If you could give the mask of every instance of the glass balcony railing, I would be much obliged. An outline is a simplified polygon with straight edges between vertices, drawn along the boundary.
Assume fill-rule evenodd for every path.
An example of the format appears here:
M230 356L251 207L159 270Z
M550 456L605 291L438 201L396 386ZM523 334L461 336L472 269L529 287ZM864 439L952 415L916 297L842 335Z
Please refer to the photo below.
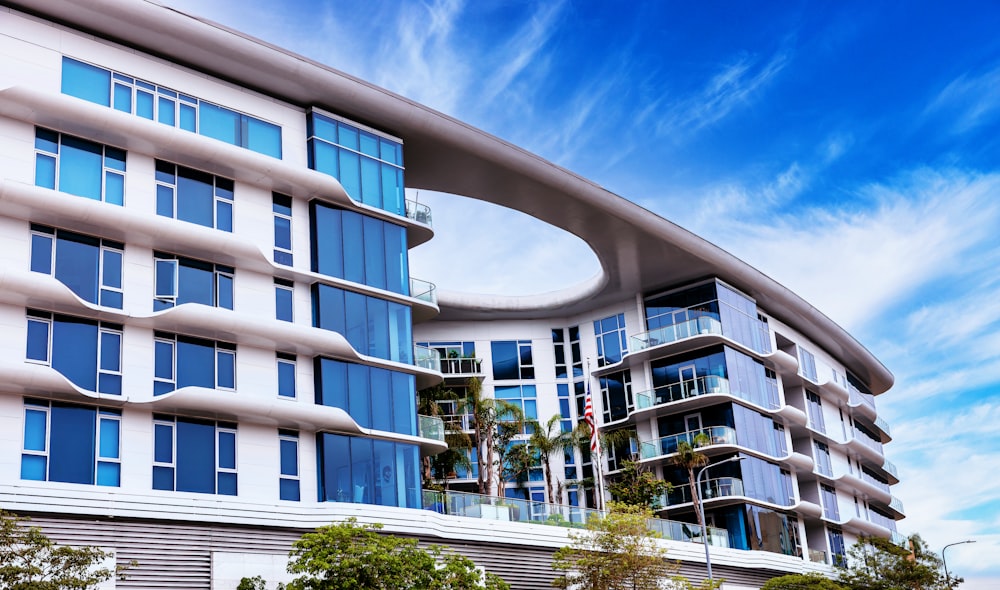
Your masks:
M629 352L635 352L702 334L713 334L722 335L722 324L718 319L708 316L702 316L631 336L629 340Z
M877 479L871 475L866 472L862 470L860 473L860 477L861 479L886 492L890 492L890 485Z
M677 452L678 444L683 441L694 446L696 437L703 434L708 438L707 445L723 444L737 444L735 429L725 426L716 426L672 435L641 443L640 450L641 459L649 459L660 456L668 455Z
M422 368L435 371L440 371L441 359L440 352L434 349L418 345L414 345L414 364Z
M876 410L875 406L874 395L862 392L852 385L849 385L849 400L851 405L854 406L864 405L874 411Z
M898 472L896 466L889 460L885 459L882 466L885 471L891 474L898 479Z
M881 455L883 454L883 446L881 442L872 438L863 432L855 428L853 432L854 438L869 448Z
M436 292L436 288L435 284L422 280L411 277L409 280L410 292L411 297L436 305L437 303Z
M878 428L891 437L891 431L889 423L881 416L877 416L875 420L875 424Z
M459 431L469 431L473 430L473 416L470 414L449 414L440 416L444 422L446 430Z
M729 381L724 377L710 375L663 386L655 389L634 394L635 408L639 410L654 406L678 401L699 395L720 393L725 394L730 393Z
M432 216L430 207L412 200L407 199L405 202L405 207L406 217L420 223L430 226L432 226Z
M889 506L901 514L905 514L903 503L897 497L893 496L890 501Z
M432 439L445 442L445 426L441 417L421 415L418 415L418 420L419 436L422 438Z
M605 517L606 512L586 508L524 500L517 498L504 498L463 492L423 490L423 508L442 514L494 520L540 524L583 529L589 519ZM703 539L698 525L662 519L649 519L648 524L649 528L661 534L663 538L679 541L699 542ZM728 547L728 535L726 530L708 526L709 543L716 546Z
M730 477L724 477L706 480L702 482L700 490L702 501L723 497L738 496L744 496L743 483L741 479ZM674 487L666 496L666 506L672 506L692 502L690 486L685 483Z
M449 358L441 358L441 372L446 375L470 375L483 375L482 366L482 359L476 358Z
M908 548L908 538L904 535L895 530L891 532L890 540L896 545L901 547Z
M896 521L893 519L882 515L873 511L869 511L868 518L869 521L877 525L881 526L894 532L896 531Z

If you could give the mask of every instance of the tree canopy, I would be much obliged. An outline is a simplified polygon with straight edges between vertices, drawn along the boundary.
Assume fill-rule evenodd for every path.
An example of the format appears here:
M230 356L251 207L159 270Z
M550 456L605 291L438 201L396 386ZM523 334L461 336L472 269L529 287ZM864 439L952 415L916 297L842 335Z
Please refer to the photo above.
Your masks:
M929 549L920 536L915 534L908 538L909 549L901 547L887 539L876 537L863 537L848 550L848 567L841 572L838 582L848 590L948 590L960 583L963 579L952 576L950 587L941 569L942 565L941 559Z
M847 590L836 582L818 573L810 573L808 574L794 574L786 575L770 579L762 586L761 590Z
M458 554L447 552L436 546L420 549L416 539L380 534L381 524L359 525L354 517L342 522L328 525L306 534L293 544L287 572L299 575L286 586L287 590L396 590L402 588L414 590L508 590L509 586L500 578L490 573L481 573L470 559Z
M610 483L608 487L614 498L619 502L630 505L647 507L653 510L660 508L661 497L668 492L671 486L666 482L657 478L651 471L642 467L639 463L632 461L625 461L616 479Z
M98 566L113 555L96 547L74 547L58 545L41 532L39 528L24 525L25 518L0 510L0 588L7 590L88 590L109 579L117 573L114 569Z

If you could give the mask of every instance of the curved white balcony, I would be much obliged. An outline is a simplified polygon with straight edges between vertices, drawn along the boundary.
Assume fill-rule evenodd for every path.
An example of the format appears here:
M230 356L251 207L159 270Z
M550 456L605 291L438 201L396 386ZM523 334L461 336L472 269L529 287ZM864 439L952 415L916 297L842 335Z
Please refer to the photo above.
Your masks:
M411 249L431 239L434 233L430 225L404 215L397 215L353 200L334 177L200 135L121 112L66 95L23 87L8 87L0 90L0 114L154 157L159 158L278 192L293 194L297 198L318 199L374 217L407 227L408 245Z

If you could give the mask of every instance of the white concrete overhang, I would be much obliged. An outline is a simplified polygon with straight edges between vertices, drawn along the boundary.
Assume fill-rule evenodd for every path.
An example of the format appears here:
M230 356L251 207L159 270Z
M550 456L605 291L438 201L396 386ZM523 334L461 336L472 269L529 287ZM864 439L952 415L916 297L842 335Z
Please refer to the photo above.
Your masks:
M582 238L594 252L603 270L596 278L554 293L524 297L511 297L438 294L443 319L476 319L564 317L633 299L635 293L645 293L715 275L754 298L763 309L798 331L844 363L877 394L892 386L893 376L868 350L821 312L777 282L713 244L571 172L474 127L371 84L216 23L194 17L149 1L85 0L70 3L59 0L13 0L10 4L249 88L304 108L317 106L392 134L403 139L407 186L476 198L520 211Z

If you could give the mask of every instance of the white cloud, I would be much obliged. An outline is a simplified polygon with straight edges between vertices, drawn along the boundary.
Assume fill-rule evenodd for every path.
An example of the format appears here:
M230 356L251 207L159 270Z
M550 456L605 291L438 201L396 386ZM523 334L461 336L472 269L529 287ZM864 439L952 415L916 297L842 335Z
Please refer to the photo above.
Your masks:
M963 133L985 124L1000 115L1000 96L996 90L1000 85L1000 66L979 75L965 73L950 82L931 102L925 110L925 114L947 113L951 120L953 133Z

